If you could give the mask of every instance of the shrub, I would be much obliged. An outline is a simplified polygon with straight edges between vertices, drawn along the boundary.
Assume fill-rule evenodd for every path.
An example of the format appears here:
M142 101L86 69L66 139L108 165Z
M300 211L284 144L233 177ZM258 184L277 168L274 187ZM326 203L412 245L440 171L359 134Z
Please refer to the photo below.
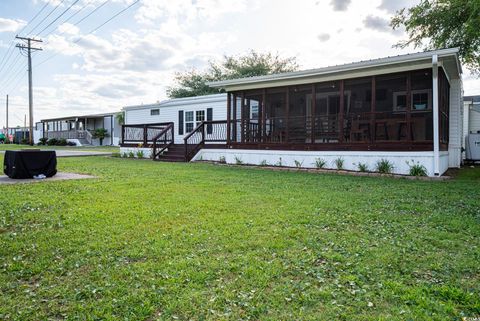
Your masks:
M48 138L44 137L43 137L39 139L39 141L38 145L46 145L48 140Z
M29 144L29 140L26 138L22 138L20 142L21 144L25 145Z
M144 158L144 152L141 150L137 151L136 154L137 158L142 159L140 158Z
M128 158L128 155L125 151L122 155L123 158Z
M367 172L368 170L368 165L365 163L358 163L357 165L358 171L363 172Z
M134 152L132 151L131 150L128 154L129 159L130 158L134 158L135 156Z
M219 159L219 163L224 164L226 164L226 160L225 156L220 156Z
M278 161L275 165L276 166L282 167L283 165L281 156Z
M341 157L340 157L336 159L335 158L334 163L335 167L339 170L345 169L344 168L344 159Z
M412 176L427 176L427 170L425 166L420 164L419 162L415 163L412 159L412 164L410 164L407 160L406 162L409 167L409 175Z
M297 160L294 160L295 165L297 168L301 168L303 164L303 161L301 162Z
M389 174L393 172L394 167L393 163L392 163L386 159L380 159L376 164L376 171L380 173L387 174Z
M260 166L268 166L267 160L263 160L260 162Z
M66 146L67 144L67 140L65 138L61 138L57 140L57 144L55 145L60 146Z
M236 165L242 165L243 163L242 159L240 157L234 156L235 161Z
M47 143L48 146L53 146L57 145L58 141L56 138L52 138L48 140Z
M326 161L324 159L320 158L316 158L315 163L315 165L317 169L321 169L325 168L326 164Z

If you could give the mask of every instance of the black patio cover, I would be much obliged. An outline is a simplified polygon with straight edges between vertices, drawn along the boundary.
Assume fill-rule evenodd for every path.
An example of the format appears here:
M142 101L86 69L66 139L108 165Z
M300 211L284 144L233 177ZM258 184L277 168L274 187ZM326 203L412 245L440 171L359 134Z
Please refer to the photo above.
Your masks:
M52 177L57 173L56 166L57 164L55 151L51 151L24 150L20 151L6 151L4 157L4 172L9 178L24 179L32 178L35 176L43 174L47 177Z

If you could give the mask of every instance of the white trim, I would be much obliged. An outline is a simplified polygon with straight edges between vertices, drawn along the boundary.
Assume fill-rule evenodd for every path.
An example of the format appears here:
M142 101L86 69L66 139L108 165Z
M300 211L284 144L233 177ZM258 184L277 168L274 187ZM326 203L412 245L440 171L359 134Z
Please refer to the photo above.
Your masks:
M433 128L434 162L434 175L440 175L440 166L439 143L439 108L438 85L438 57L436 54L432 56L432 82L433 80L432 87L432 92L433 98L432 96L433 110Z

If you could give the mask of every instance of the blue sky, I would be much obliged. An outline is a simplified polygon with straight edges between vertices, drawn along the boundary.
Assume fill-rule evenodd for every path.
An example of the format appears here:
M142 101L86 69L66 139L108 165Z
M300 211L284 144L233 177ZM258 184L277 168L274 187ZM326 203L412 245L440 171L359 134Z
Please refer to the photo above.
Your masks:
M202 70L209 60L219 59L225 54L232 55L241 54L250 50L278 52L282 56L296 56L302 69L326 66L418 51L412 48L400 50L391 46L406 36L402 31L393 32L387 23L395 10L414 4L417 0L304 0L300 1L282 0L141 0L127 11L94 33L88 33L135 0L110 0L88 18L76 26L72 25L103 4L106 0L22 0L1 0L0 5L0 127L5 124L4 97L9 93L11 105L11 125L21 124L24 115L27 111L27 93L26 60L16 49L6 62L1 63L7 53L16 34L35 36L72 4L74 4L64 15L38 36L45 41L40 45L44 50L34 54L34 92L35 120L52 117L116 111L127 105L154 102L166 98L165 89L172 84L174 73L194 68ZM480 82L465 71L464 86L466 94L479 94ZM49 2L35 20L29 21ZM59 5L43 23L39 24L57 5ZM76 14L71 20L65 22L72 14Z

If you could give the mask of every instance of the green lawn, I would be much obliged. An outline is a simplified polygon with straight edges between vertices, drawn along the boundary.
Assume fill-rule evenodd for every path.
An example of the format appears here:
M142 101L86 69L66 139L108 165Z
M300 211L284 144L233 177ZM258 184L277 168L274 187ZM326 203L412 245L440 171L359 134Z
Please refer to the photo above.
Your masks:
M42 145L36 146L23 145L13 144L0 144L0 151L10 150L31 149L36 149L59 150L68 150L91 151L95 151L115 152L119 152L119 146L40 146Z
M480 168L463 170L454 181L420 181L275 171L200 164L175 164L117 158L88 157L59 159L59 169L96 175L94 180L62 181L0 187L0 320L336 320L450 320L480 316Z

